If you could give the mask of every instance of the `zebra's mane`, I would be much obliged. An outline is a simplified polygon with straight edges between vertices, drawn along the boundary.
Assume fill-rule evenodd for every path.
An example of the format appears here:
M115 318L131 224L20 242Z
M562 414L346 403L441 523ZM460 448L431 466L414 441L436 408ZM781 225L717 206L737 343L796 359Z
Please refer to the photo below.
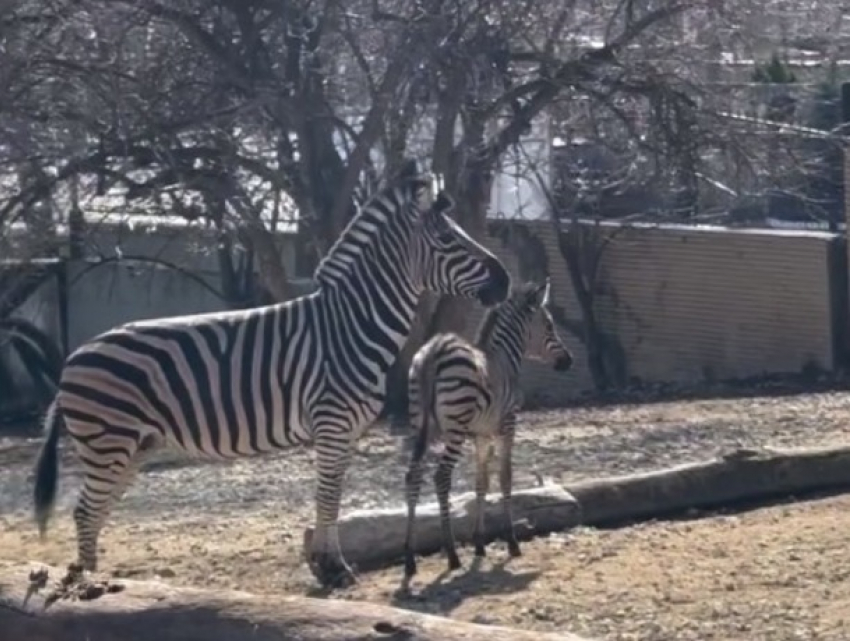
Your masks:
M409 205L417 195L417 177L385 189L369 197L365 203L357 207L356 213L343 230L328 252L319 263L314 273L314 279L319 285L334 283L344 274L349 273L352 265L357 263L369 248L379 246L386 233L392 211L387 211L387 207L378 205L378 200L391 201L391 207Z
M531 282L527 282L518 285L513 288L510 296L506 301L487 310L477 329L475 341L475 345L481 348L488 344L500 320L509 308L517 309L528 301L534 292L538 289L538 285Z

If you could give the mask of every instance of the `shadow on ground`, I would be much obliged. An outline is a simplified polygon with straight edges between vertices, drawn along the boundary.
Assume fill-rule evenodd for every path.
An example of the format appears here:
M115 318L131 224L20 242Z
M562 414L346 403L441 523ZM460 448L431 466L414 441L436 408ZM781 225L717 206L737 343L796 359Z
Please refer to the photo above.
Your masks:
M526 590L542 573L538 571L522 572L513 572L506 567L510 559L495 563L487 570L481 570L482 559L475 556L469 567L453 572L446 570L435 578L433 582L420 589L411 589L403 579L400 586L391 599L392 605L414 611L447 615L461 605L466 599L489 595L501 595L518 593ZM399 574L403 572L400 567Z

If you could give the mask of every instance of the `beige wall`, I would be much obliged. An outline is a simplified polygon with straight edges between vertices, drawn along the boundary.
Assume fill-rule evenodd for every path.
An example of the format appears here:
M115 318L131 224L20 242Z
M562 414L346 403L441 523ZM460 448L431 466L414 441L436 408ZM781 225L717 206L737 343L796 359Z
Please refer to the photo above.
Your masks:
M694 382L712 379L742 378L767 373L791 373L812 365L828 370L834 367L835 314L830 265L837 252L843 252L843 237L830 233L751 230L682 226L621 228L612 225L598 228L597 236L611 239L602 255L596 310L602 328L617 338L623 352L626 378L648 382ZM574 372L560 375L538 364L526 364L523 379L527 394L548 402L592 388L583 347L575 337L562 331L578 359ZM556 300L571 317L580 318L565 265L550 224L530 223L545 247ZM516 252L494 238L490 244L507 262L515 276L519 273ZM481 314L479 310L467 329L470 333Z
M626 377L647 382L682 382L745 377L766 373L797 372L811 363L828 370L834 367L834 344L847 321L847 311L837 312L834 291L840 288L846 299L846 268L835 259L845 251L843 237L829 233L695 228L604 228L599 232L612 238L602 257L596 309L603 329L616 337L623 350ZM112 324L135 318L215 309L221 304L196 284L175 273L110 265L94 271L75 283L69 293L71 346ZM550 404L593 388L583 347L574 335L561 331L577 360L573 370L562 375L541 364L526 363L523 373L524 388L531 399ZM549 223L527 223L545 247L544 266L553 281L555 302L573 319L581 319L554 232ZM516 252L494 236L489 242L517 278L522 271ZM466 332L472 334L482 312L477 308L470 318Z

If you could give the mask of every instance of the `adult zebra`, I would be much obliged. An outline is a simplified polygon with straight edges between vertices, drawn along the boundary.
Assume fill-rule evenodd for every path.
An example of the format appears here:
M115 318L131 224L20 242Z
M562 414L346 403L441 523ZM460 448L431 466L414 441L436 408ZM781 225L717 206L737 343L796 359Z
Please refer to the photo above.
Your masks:
M79 562L86 570L97 568L96 541L109 511L130 484L142 456L157 448L168 447L191 455L225 459L310 443L315 444L317 473L316 524L309 557L310 568L323 585L349 583L355 577L341 554L337 524L343 480L357 439L383 407L387 371L407 339L421 294L424 290L476 298L487 307L507 298L511 279L502 264L446 215L454 203L444 192L434 195L431 177L419 175L415 161L408 161L394 184L375 194L357 213L316 270L317 291L289 302L254 309L133 322L108 331L84 343L66 360L56 396L46 416L47 436L36 465L35 516L43 537L57 488L57 437L63 420L78 452L84 472L83 486L74 514L77 531Z
M412 436L412 451L405 482L408 516L405 549L405 575L408 579L418 571L413 551L415 514L422 481L424 456L430 443L442 446L438 465L434 478L441 516L444 546L450 571L460 567L450 520L449 497L453 470L462 453L462 445L468 437L474 438L476 454L476 497L473 539L476 556L485 556L483 503L489 486L488 466L493 444L499 443L501 458L500 480L506 524L509 555L520 556L520 548L514 532L511 504L512 480L512 451L518 411L523 403L519 377L523 355L550 361L556 371L567 371L573 363L573 357L558 335L549 308L550 284L548 278L542 286L529 283L517 286L506 301L487 312L479 327L474 345L452 333L437 334L416 352L409 373L410 418L416 432Z

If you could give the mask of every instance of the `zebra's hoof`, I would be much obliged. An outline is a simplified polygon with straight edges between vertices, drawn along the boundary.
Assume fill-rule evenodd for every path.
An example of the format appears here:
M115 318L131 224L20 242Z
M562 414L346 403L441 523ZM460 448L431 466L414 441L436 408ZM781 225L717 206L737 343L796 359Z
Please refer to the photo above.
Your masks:
M338 572L335 577L332 578L330 585L334 587L342 589L350 587L356 584L357 580L356 576L352 570L346 569Z
M417 572L417 564L415 559L412 556L405 559L405 577L409 578L413 577Z
M357 580L353 570L342 561L337 560L330 556L318 554L311 559L310 568L315 577L324 588L346 588L355 584Z
M456 553L453 552L448 554L448 565L449 571L453 571L461 568L462 566L459 558Z
M486 549L484 545L482 544L475 544L475 556L478 557L486 557Z
M510 558L516 558L522 556L522 553L519 545L517 541L508 541L508 550Z
M97 571L97 559L87 558L68 565L68 573L74 572L81 575L84 572L88 572L93 573Z

